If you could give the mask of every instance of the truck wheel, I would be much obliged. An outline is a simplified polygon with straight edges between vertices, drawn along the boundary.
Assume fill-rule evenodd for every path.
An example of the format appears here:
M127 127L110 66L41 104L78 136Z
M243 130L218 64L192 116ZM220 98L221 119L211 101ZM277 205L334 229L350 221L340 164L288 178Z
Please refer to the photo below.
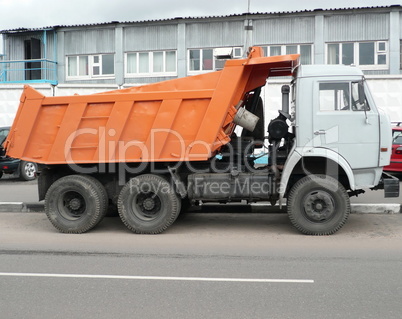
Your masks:
M118 199L118 211L121 219L128 228L135 233L142 234L157 234L162 232L168 228L176 219L180 212L181 202L174 189L167 180L160 176L151 174L144 174L131 179L123 188Z
M108 198L106 190L98 180L90 176L84 175L70 175L61 178L54 182L47 191L45 199L45 211L48 218L55 228L64 233L83 233L95 227L102 219L106 215L108 204Z
M300 232L310 235L329 235L334 233L340 229L345 223L350 213L350 202L349 197L344 187L335 179L331 177L323 175L309 175L299 180L292 188L289 194L287 204L287 211L291 222Z
M27 181L32 180L36 178L37 167L35 163L25 161L21 161L20 164L20 178L23 180Z

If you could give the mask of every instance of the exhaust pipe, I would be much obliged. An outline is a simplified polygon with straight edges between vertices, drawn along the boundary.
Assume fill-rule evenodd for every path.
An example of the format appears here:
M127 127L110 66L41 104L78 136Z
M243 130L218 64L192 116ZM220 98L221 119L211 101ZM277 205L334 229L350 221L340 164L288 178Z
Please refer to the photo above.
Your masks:
M283 85L281 89L282 97L282 111L287 114L289 114L289 100L290 86L288 85Z

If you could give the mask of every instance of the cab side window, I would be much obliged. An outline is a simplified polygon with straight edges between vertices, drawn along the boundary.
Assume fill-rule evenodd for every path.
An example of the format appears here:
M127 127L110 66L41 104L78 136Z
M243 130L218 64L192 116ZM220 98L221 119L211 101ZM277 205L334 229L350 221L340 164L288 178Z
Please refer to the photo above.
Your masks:
M319 84L319 111L366 111L370 110L368 103L364 95L363 84L362 82L324 82Z
M340 82L336 83L319 83L319 107L320 111L335 111L350 110L350 97L349 82Z

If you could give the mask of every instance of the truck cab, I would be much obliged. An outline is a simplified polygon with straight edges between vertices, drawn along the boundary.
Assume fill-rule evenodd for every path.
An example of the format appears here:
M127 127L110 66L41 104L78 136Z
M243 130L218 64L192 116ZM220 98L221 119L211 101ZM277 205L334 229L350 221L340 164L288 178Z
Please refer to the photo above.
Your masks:
M387 114L377 108L361 70L352 66L310 65L308 66L299 66L294 79L291 102L291 126L295 133L295 145L288 159L282 179L282 183L286 184L289 176L294 170L297 162L308 173L310 169L316 172L322 170L322 173L330 175L341 174L342 178L352 191L360 189L373 187L379 183L382 175L382 168L389 163L392 146L390 121ZM329 169L336 170L330 173Z

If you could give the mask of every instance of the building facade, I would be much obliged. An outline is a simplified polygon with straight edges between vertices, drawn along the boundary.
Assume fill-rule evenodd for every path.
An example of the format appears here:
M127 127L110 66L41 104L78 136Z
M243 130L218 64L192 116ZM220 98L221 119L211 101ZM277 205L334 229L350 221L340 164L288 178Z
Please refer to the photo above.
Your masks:
M130 22L114 22L89 25L57 26L35 29L20 29L0 31L3 36L3 50L0 55L0 125L10 124L15 113L23 84L31 84L47 95L66 95L74 92L89 93L165 80L208 72L222 68L226 60L245 56L249 46L262 46L266 56L299 53L303 64L354 64L363 70L373 91L378 106L386 108L394 121L402 121L402 6L392 6L271 13L249 13L219 17L179 18L165 20ZM273 111L280 107L280 91L275 88L288 80L284 79L271 83L271 87L264 91L265 102L274 105Z

